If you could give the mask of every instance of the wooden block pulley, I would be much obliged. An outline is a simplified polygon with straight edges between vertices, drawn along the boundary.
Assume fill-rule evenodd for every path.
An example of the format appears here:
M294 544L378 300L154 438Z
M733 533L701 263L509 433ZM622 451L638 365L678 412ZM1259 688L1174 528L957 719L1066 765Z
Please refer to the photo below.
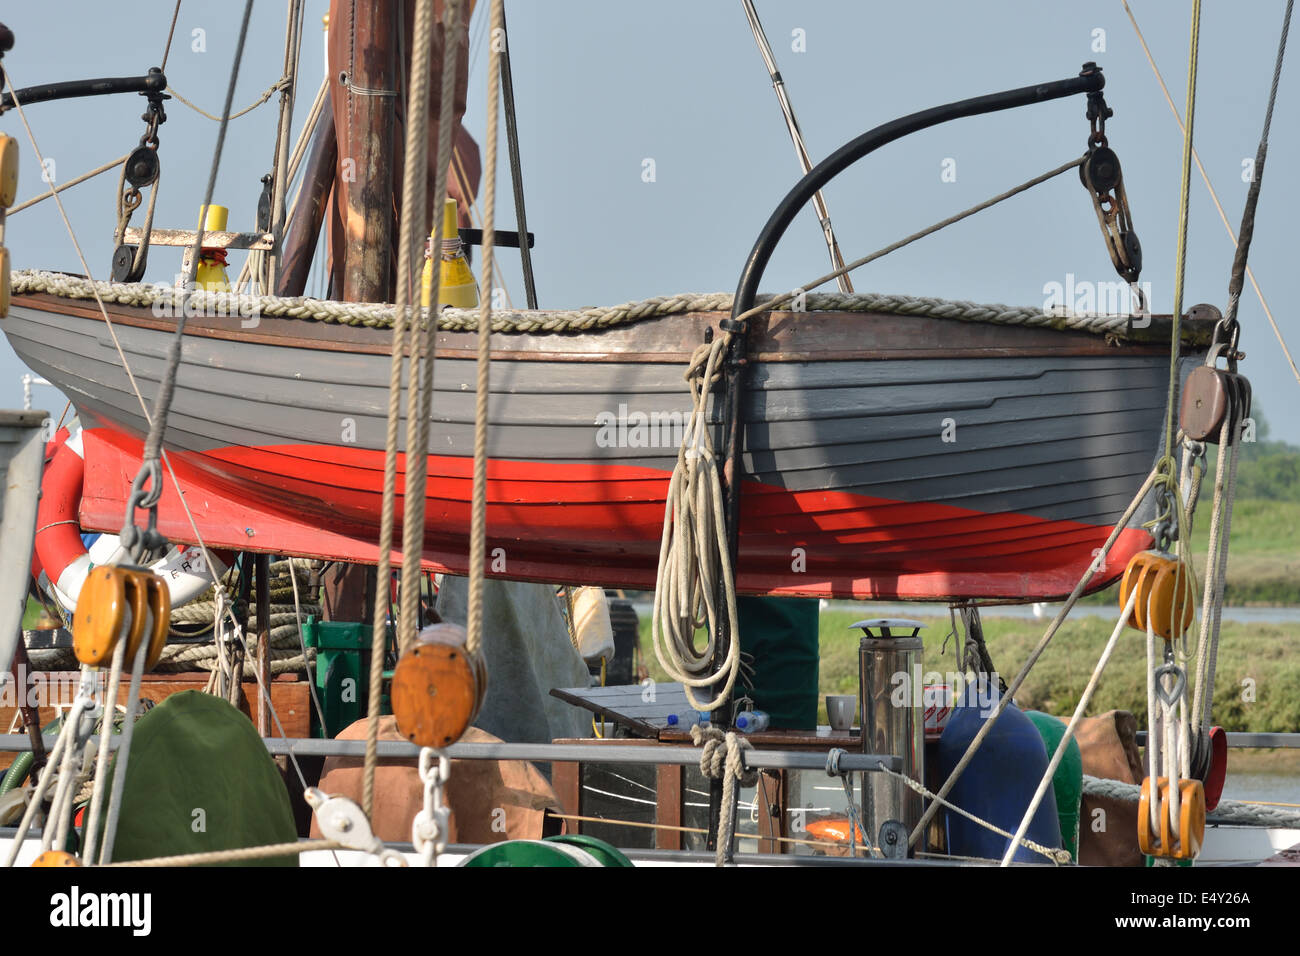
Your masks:
M16 138L0 133L0 209L6 209L14 204L17 194L19 162L19 148Z
M1225 418L1231 415L1234 421L1239 422L1249 415L1252 395L1250 383L1246 376L1204 365L1194 368L1183 385L1179 418L1181 430L1191 439L1217 444Z
M1154 794L1151 786L1152 778L1148 776L1143 780L1138 811L1138 830L1139 844L1143 853L1152 856L1180 859L1193 859L1199 855L1204 839L1206 808L1204 789L1200 781L1188 779L1178 780L1179 806L1179 835L1174 837L1171 822L1170 784L1167 777L1157 778ZM1152 832L1151 815L1151 802L1158 799L1157 815L1159 834Z
M161 656L168 635L170 612L170 595L165 582L151 571L120 566L99 566L91 570L81 588L73 618L73 649L79 661L90 666L104 666L110 662L118 640L127 640L126 661L133 661L142 640L148 644L144 669L151 669Z
M1130 594L1136 589L1137 598L1126 624L1144 633L1147 628L1147 616L1149 608L1153 632L1167 640L1172 640L1183 635L1191 624L1195 608L1195 598L1191 573L1185 563L1168 553L1150 550L1137 553L1129 562L1121 582L1119 601L1121 608L1127 606Z
M392 707L399 731L409 740L422 747L446 747L458 741L473 723L486 692L487 674L481 657L467 648L465 630L451 623L440 623L423 629L418 642L400 658L394 673L391 692Z

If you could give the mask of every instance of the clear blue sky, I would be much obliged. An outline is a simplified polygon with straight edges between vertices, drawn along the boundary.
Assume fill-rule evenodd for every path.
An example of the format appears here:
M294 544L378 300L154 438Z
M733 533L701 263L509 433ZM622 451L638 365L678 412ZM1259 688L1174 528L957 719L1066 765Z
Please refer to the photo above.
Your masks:
M535 260L542 307L608 304L669 292L731 290L758 229L797 176L794 155L739 0L666 0L653 4L588 0L509 0L509 17L530 226L538 237ZM1107 132L1122 161L1157 312L1172 307L1181 138L1119 2L801 2L761 0L757 4L815 161L871 125L942 102L1073 75L1090 58L1103 65L1114 115ZM1085 146L1084 101L1080 98L957 123L908 137L833 182L826 195L846 258L856 257L1076 156ZM1041 305L1048 282L1115 280L1088 198L1072 173L869 266L854 276L858 289ZM1245 196L1241 161L1255 154L1284 2L1207 0L1204 7L1196 130L1198 149L1235 229ZM16 47L5 59L16 86L76 78L142 73L161 59L172 1L55 2L8 5L1 17L16 33ZM1295 352L1300 338L1287 284L1295 271L1291 226L1298 212L1300 63L1285 67L1251 261ZM126 96L34 106L28 113L39 143L64 181L128 151L142 134L140 97ZM173 87L214 114L222 105L242 3L183 2L167 75ZM197 217L217 126L172 100L162 135L158 226L187 227ZM232 124L215 200L230 206L232 228L251 228L262 176L272 164L274 100ZM1276 436L1300 443L1300 419L1287 415L1300 393L1249 286L1242 305L1244 365ZM1193 179L1186 302L1225 303L1232 246L1199 178ZM82 271L52 200L10 219L6 239L16 266ZM1190 3L1130 0L1180 110L1183 106ZM114 172L63 194L93 274L106 277L112 249ZM284 4L258 1L235 100L241 108L277 79L282 59ZM826 253L810 211L792 229L768 271L765 289L787 289L825 271ZM474 51L467 125L481 141L488 55L482 38L488 5L481 3L473 24ZM311 0L302 59L301 122L322 72L321 0ZM0 122L24 147L20 199L41 189L39 171L15 112ZM19 405L21 364L0 341L0 405ZM156 250L148 279L167 279L179 266L179 252ZM516 303L524 299L515 254L501 253L507 288ZM49 389L36 389L36 403L59 411L63 400ZM513 223L508 188L497 221ZM956 160L956 182L941 181L942 165ZM645 159L655 160L655 182L641 179ZM794 30L804 31L805 51L791 50Z

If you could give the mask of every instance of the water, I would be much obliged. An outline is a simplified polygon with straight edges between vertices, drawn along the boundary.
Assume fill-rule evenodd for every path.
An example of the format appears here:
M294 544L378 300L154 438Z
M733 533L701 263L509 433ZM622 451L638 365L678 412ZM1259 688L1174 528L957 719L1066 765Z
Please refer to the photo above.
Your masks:
M1223 799L1242 801L1256 801L1300 804L1300 775L1293 774L1233 773L1231 765L1234 751L1230 751L1228 773L1222 796Z
M949 615L947 604L862 602L846 600L823 600L820 610L858 613L866 617L890 617L913 618L919 615L928 617ZM1249 623L1300 623L1300 606L1226 607L1222 609L1221 619L1226 622ZM1050 621L1060 609L1060 604L993 605L980 610L984 618L1001 617ZM1113 605L1075 604L1070 616L1104 617L1114 618L1118 610ZM652 614L652 603L636 600L632 605L640 616Z
M884 617L947 616L947 605L914 603L884 603L832 600L822 602L821 610L842 611L860 613L872 617ZM1292 606L1272 607L1223 607L1221 620L1242 623L1300 623L1300 607ZM1060 604L1024 604L981 608L982 616L986 618L1001 617L1050 621L1060 609ZM1075 604L1070 616L1107 617L1113 619L1117 612L1113 605Z

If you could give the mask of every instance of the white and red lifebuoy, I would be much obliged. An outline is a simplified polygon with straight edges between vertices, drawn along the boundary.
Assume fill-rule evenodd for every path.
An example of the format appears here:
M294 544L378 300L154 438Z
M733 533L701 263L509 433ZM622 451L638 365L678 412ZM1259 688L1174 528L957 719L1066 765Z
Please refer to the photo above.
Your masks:
M129 563L130 558L115 534L100 534L89 546L83 541L79 520L84 471L84 452L81 430L60 429L48 446L37 518L32 572L65 609L73 611L82 587L91 569L98 565ZM192 601L212 587L212 574L219 577L226 569L214 554L212 573L208 573L203 551L194 545L173 548L150 568L167 581L173 608Z

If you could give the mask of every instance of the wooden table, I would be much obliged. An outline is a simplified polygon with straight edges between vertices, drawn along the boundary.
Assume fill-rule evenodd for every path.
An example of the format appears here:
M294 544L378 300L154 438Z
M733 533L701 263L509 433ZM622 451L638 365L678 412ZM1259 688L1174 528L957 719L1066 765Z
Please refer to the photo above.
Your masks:
M618 739L618 745L634 744L647 747L692 745L689 733L668 726L668 715L690 712L683 685L676 683L650 683L643 685L606 686L553 689L550 694L626 729L640 740ZM771 730L745 735L754 746L762 749L825 752L836 746L855 752L861 751L861 730L836 731L824 725L812 730ZM790 844L778 841L776 837L788 837L789 774L781 771L762 771L770 801L758 816L759 852L778 853L789 851ZM661 764L655 769L654 822L664 827L683 827L685 820L686 770L684 766ZM582 762L555 762L552 782L566 816L590 816L584 804L583 767ZM655 846L660 849L683 849L683 830L656 829ZM608 742L587 738L554 742L589 745L595 751ZM584 822L568 821L569 832L583 832Z

